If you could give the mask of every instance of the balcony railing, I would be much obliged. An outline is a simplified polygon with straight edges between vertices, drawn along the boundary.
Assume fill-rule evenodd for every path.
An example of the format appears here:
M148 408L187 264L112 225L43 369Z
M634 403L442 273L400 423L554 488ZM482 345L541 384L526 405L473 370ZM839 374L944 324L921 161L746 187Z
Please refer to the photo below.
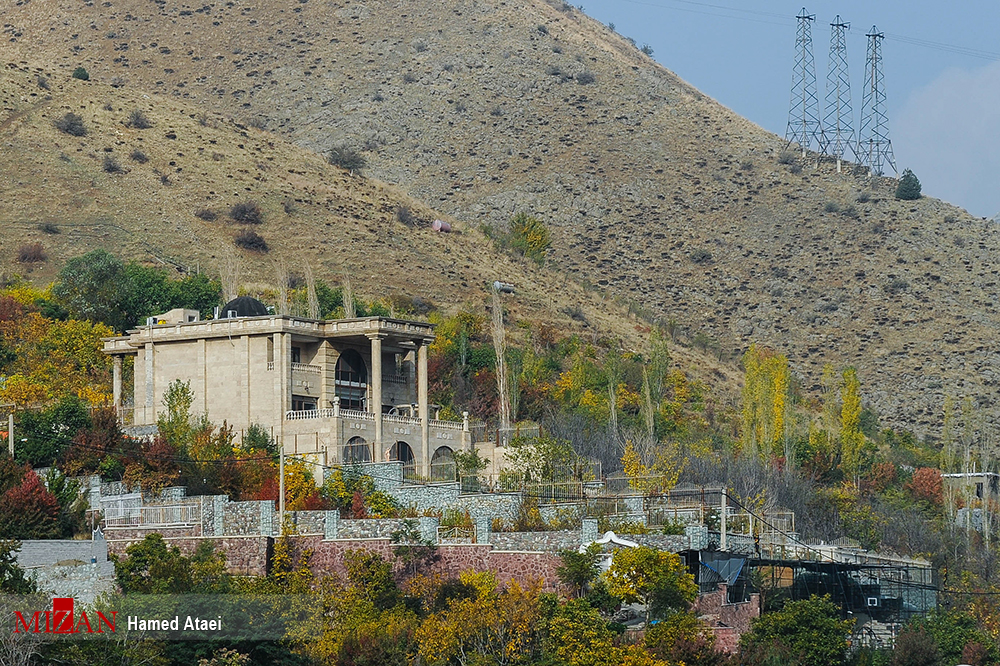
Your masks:
M323 409L292 411L285 412L285 420L302 420L328 418L335 418L335 410L328 408ZM413 426L420 426L420 419L416 418L397 415L383 414L381 422ZM375 415L370 413L356 410L340 409L339 418L363 421L374 421ZM428 424L430 428L461 431L463 427L463 422L448 421L429 419Z
M309 372L311 373L320 374L322 370L320 366L293 362L291 365L292 370L295 371Z
M389 384L406 385L409 380L405 374L389 373L382 373L382 380L383 384Z
M200 523L200 505L154 505L147 506L109 507L105 512L105 527L189 527Z

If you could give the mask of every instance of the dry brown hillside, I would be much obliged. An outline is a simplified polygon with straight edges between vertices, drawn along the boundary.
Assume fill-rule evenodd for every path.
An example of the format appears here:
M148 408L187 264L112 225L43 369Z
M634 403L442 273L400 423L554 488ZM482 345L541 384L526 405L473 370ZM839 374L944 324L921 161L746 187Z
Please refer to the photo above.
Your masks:
M552 228L557 267L689 330L712 336L726 349L737 351L756 339L785 351L809 388L816 387L823 363L857 365L868 399L889 419L924 432L936 430L944 394L975 396L999 414L1000 356L991 349L999 321L998 280L993 260L1000 250L997 227L935 200L895 202L891 182L873 183L860 174L837 174L830 166L780 159L784 142L717 104L636 50L628 41L561 2L482 0L442 3L429 0L348 2L343 0L256 0L192 3L169 0L24 0L4 13L6 48L26 60L42 59L66 75L83 64L97 81L122 85L121 91L149 89L204 110L219 111L242 122L262 122L270 130L316 152L343 144L365 149L374 175L468 224L502 224L517 209L536 213Z
M318 277L337 284L348 274L355 290L367 298L402 295L426 299L447 312L463 307L481 311L488 299L487 285L497 279L514 282L518 292L505 300L515 320L545 321L591 340L614 335L641 350L649 327L594 290L585 289L561 273L497 252L482 234L373 179L354 176L274 134L242 126L189 106L184 102L92 81L84 82L42 69L12 64L0 69L0 256L3 274L21 273L42 282L50 280L66 260L98 247L145 262L218 275L236 260L244 284L267 286L277 282L277 267L302 274L307 264ZM680 365L700 379L713 379L723 396L730 394L739 374L734 366L679 346L674 353ZM450 235L400 224L395 213L401 205L426 222L441 216L455 224ZM227 216L234 203L254 200L264 212L262 224L239 225ZM265 253L236 250L232 238L247 227L260 234L271 248ZM81 118L87 134L79 137L58 130L54 123L72 111ZM34 262L17 261L21 248L40 243L46 260ZM137 110L151 126L143 129L126 125ZM214 221L201 220L194 213L207 210L218 214Z

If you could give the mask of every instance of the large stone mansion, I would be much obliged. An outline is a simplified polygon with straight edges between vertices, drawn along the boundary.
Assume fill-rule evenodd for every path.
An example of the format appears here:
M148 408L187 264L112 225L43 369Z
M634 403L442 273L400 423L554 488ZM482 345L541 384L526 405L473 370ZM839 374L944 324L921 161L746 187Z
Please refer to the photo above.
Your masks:
M113 357L115 408L135 426L153 425L164 408L163 397L171 381L188 381L194 396L193 412L206 413L216 424L225 421L237 431L255 423L268 428L287 453L315 456L322 465L399 459L414 473L427 478L448 472L454 450L473 447L467 415L462 423L432 418L432 406L428 404L427 347L435 339L431 324L383 317L323 320L271 314L261 302L243 296L225 305L217 319L201 321L196 310L173 310L120 337L105 339L104 352ZM134 382L132 405L123 405L123 359L133 356Z

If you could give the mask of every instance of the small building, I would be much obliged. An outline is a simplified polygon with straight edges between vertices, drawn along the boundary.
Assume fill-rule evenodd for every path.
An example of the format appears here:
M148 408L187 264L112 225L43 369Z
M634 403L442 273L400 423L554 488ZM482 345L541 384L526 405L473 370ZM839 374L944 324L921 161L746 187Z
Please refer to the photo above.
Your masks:
M968 473L945 473L941 475L944 489L949 495L961 496L965 495L979 499L985 499L996 498L1000 493L1000 474L992 472L970 472Z
M193 412L206 413L216 424L224 421L238 431L254 423L266 427L288 453L311 456L321 465L400 460L410 473L430 478L454 475L453 451L473 447L467 414L463 422L439 421L428 403L427 350L435 335L429 323L382 317L322 320L272 314L258 300L242 296L223 306L217 319L202 321L191 311L175 310L155 318L124 336L105 339L104 352L113 357L113 401L124 422L136 426L153 426L164 409L163 399L169 385L178 380L189 382L194 396ZM123 405L123 370L125 357L133 358L133 392L130 406Z

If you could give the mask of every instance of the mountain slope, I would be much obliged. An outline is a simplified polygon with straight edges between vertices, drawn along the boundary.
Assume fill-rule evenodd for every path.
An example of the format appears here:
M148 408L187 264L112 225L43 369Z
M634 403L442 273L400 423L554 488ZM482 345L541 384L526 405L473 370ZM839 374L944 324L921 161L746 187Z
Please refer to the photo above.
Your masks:
M972 395L996 413L1000 358L990 348L1000 322L1000 297L992 258L1000 249L997 228L938 201L896 202L891 195L893 183L781 156L785 143L707 98L609 30L561 2L481 0L448 3L320 0L189 4L172 0L121 0L82 4L73 0L30 0L6 13L9 47L26 59L43 58L68 72L82 63L96 80L155 90L203 109L219 110L242 122L255 121L319 153L343 144L365 149L374 175L466 223L501 225L519 209L538 214L552 229L557 267L663 320L718 340L725 353L736 354L755 339L786 351L808 390L817 390L823 364L857 365L868 400L892 422L930 433L938 429L943 395Z

